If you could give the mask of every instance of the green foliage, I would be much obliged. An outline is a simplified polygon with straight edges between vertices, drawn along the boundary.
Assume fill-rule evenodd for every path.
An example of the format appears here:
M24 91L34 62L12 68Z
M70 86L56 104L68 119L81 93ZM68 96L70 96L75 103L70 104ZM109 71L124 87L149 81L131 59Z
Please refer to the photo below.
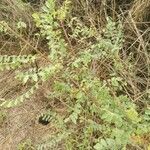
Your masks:
M0 110L0 127L2 125L6 118L7 117L5 112Z
M53 120L51 119L53 119L56 117L56 113L55 113L50 110L46 111L46 112L41 114L41 115L39 116L43 118L41 119L49 122Z
M17 146L17 150L35 150L35 148L34 148L30 139L26 140L25 142L19 143L18 148Z
M49 138L44 142L37 146L39 150L44 149L50 149L63 141L66 149L72 150L75 149L84 150L86 149L91 150L126 149L127 145L132 145L131 141L132 135L141 135L149 132L149 109L145 110L145 114L141 114L138 108L131 99L124 95L118 96L114 93L118 90L122 90L122 88L126 83L116 72L119 70L123 70L123 65L120 59L119 53L124 41L123 36L122 25L120 21L115 23L109 17L107 20L107 25L101 34L96 28L91 25L84 25L77 17L69 18L68 15L70 3L72 1L65 0L62 6L56 5L55 0L47 0L45 4L40 12L32 14L38 29L39 27L41 36L47 39L49 48L48 59L51 63L45 67L41 67L40 69L32 68L25 72L19 71L16 76L17 79L21 80L24 85L30 80L35 84L28 92L13 100L3 102L0 106L7 107L14 107L30 97L38 87L38 83L50 80L51 82L51 90L49 94L49 99L60 100L67 108L67 116L61 116L57 113L52 113L51 111L43 115L42 114L43 120L52 121L57 129L59 129L57 134ZM28 63L35 60L36 56L0 56L1 68L11 69L18 67L24 63ZM113 68L110 73L109 79L102 81L93 70L93 62L99 62L105 60L111 62ZM67 39L72 40L76 40L77 44L73 50L72 48L71 42ZM68 33L66 33L65 25L68 24Z
M4 21L0 21L0 33L6 33L7 31L7 23Z
M62 19L63 21L63 17L65 17L64 11L62 14L62 10L66 11L68 8L69 1L65 1L63 6L57 11L56 12L55 3L53 0L50 0L46 2L45 6L42 7L42 13L38 14L38 13L33 14L33 17L36 23L37 27L38 27L42 30L41 31L42 36L45 36L48 41L48 45L50 50L49 59L54 62L57 61L61 61L62 57L66 56L67 55L66 51L66 47L67 45L62 37L60 27L60 22L58 22L58 19Z
M31 94L32 96L37 88L38 90L39 85L38 87L38 83L36 83L36 84L32 86L29 90L20 96L13 100L12 99L10 100L6 100L0 104L1 108L2 107L8 108L17 106L24 102L25 100L30 98L31 96Z
M31 68L26 72L24 72L20 71L22 72L17 72L16 74L16 78L23 82L23 84L26 84L29 79L34 80L32 81L37 82L38 81L38 77L37 68Z
M21 21L20 20L17 24L17 28L20 29L27 28L27 26L25 22Z
M4 71L2 70L6 69L9 70L14 69L18 67L20 67L24 64L32 62L34 62L36 58L36 56L28 55L17 56L13 55L9 56L5 55L1 55L0 58L0 70Z
M18 68L20 68L25 64L30 63L34 63L37 57L36 55L27 55L17 56L13 55L9 56L5 55L1 55L0 58L0 70L3 71L5 69L10 70ZM16 106L23 102L25 99L30 98L30 97L38 87L38 83L36 83L36 84L32 86L32 88L22 95L13 100L3 100L5 101L0 104L1 107L7 107L7 108ZM22 77L19 73L18 75L17 73L16 78L22 79L23 84L25 84L28 80L29 76L24 75L24 78L20 78ZM33 75L32 74L33 79L37 81L35 78L37 78Z
M43 143L38 145L37 148L37 150L41 150L52 149L57 148L58 144L63 140L66 138L67 138L67 137L69 133L65 132L66 133L60 133L54 136L52 136L49 138L48 139L45 143L43 141Z
M47 135L46 140L45 139L45 138L40 142L41 143L36 145L36 149L41 150L51 149L55 149L56 148L57 150L58 145L70 135L70 131L68 130L66 130L66 126L65 126L63 118L58 114L55 112L51 110L47 110L47 111L41 114L40 117L42 117L42 121L50 122L51 125L54 125L55 128L61 131L59 133L51 134Z

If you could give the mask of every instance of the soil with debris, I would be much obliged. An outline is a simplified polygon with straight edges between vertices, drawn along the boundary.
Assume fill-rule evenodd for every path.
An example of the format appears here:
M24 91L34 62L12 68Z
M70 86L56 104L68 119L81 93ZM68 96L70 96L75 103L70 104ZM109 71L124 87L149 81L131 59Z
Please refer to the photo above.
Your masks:
M31 139L32 143L37 143L42 140L43 137L52 132L51 124L44 126L38 122L38 118L41 112L44 111L46 106L47 106L46 99L42 93L38 91L37 95L34 95L33 98L27 101L20 106L18 107L5 110L0 110L2 111L6 111L6 119L0 125L0 150L14 150L18 149L18 147L19 143L23 142L29 139L30 141ZM0 73L0 98L11 99L16 97L24 91L26 90L26 87L23 87L21 83L20 83L14 79L14 71L6 71Z

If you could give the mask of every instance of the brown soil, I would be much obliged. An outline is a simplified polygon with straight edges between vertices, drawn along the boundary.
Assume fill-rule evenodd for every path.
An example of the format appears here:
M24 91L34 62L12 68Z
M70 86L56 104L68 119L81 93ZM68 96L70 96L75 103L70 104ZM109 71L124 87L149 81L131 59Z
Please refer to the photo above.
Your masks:
M39 95L32 96L34 97L21 105L21 106L7 110L6 117L5 121L3 123L0 127L0 150L16 150L19 143L28 139L30 139L33 143L37 143L50 133L52 133L51 123L46 126L44 126L38 123L38 117L43 110L45 110L46 105L45 101L45 97L40 93L37 94ZM21 86L21 84L15 80L14 79L14 72L12 71L5 71L7 72L0 73L0 98L14 98L25 90L26 90L26 87ZM6 110L0 110L2 111L6 111Z

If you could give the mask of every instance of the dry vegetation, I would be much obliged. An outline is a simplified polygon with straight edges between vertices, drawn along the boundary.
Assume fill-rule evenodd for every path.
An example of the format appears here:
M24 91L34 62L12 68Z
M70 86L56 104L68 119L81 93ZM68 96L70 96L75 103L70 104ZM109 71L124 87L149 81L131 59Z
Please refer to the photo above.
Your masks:
M117 74L117 77L122 78L126 84L122 84L122 90L115 90L109 82L108 85L110 87L111 95L115 97L122 95L126 95L137 108L137 111L140 115L144 113L145 109L150 109L150 0L72 0L71 2L69 18L78 17L82 24L88 27L92 26L98 32L102 33L107 23L107 16L111 17L114 22L121 20L123 26L124 40L123 45L119 52L119 57L117 61L123 66L123 70L117 69L113 66L114 62L106 58L99 61L93 61L91 67L95 75L102 81L109 81L112 73ZM48 109L52 109L60 115L64 116L68 115L67 109L69 104L66 99L54 99L50 100L48 96L49 93L52 89L51 85L55 79L59 81L60 79L58 75L45 83L40 83L40 87L34 95L30 99L21 105L13 108L6 109L2 107L0 109L0 150L17 150L36 149L34 146L42 143L45 139L51 135L54 135L58 133L58 129L53 124L43 125L38 122L39 116ZM26 70L31 67L39 68L46 66L51 63L47 56L49 52L48 40L44 37L36 34L40 34L40 29L36 27L35 21L32 16L33 13L40 11L46 0L33 0L26 2L22 0L0 0L0 23L3 21L7 22L7 33L0 32L0 55L26 55L30 54L34 55L38 55L38 59L34 62L22 68L22 70ZM15 70L8 70L6 71L0 72L0 100L14 98L28 90L32 86L32 82L23 85L22 82L14 79L15 74ZM71 30L68 26L67 21L61 24L64 38L69 46L70 52L68 57L70 60L70 54L76 57L77 55L76 50L84 49L84 47L88 46L88 42L69 37ZM150 150L150 132L140 136L133 135L132 139L134 144L128 144L125 149L142 150ZM77 139L84 124L80 122L77 127L74 125L70 125L74 130L75 137L70 136L73 140L68 144L68 150L71 143L75 149L79 149L78 144L81 138ZM65 144L63 142L59 142L58 146L53 148L54 150L59 149L67 149ZM19 28L20 22L26 23L22 30ZM57 0L57 6L62 5L63 0ZM87 40L94 42L97 37L91 37ZM97 122L102 122L99 120L95 116L94 120ZM82 150L88 150L88 148L83 147ZM92 135L90 139L93 146ZM98 135L94 133L94 138ZM48 150L52 148L47 148L44 150Z

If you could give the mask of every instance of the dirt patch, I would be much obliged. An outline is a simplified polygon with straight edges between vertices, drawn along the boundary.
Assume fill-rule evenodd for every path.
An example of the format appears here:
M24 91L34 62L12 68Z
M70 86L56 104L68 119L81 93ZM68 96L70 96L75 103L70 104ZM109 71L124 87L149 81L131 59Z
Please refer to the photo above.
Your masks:
M42 94L38 92L38 94L34 95L32 99L28 100L20 106L15 108L13 108L6 110L0 110L2 111L6 111L6 119L3 123L0 128L0 150L16 150L19 143L28 139L29 139L34 143L39 143L43 136L46 136L46 134L52 133L51 123L46 126L44 126L38 123L38 117L42 111L44 111L47 105L46 98ZM7 71L3 73L0 73L0 98L14 98L19 95L24 91L25 91L27 87L20 86L22 85L14 79L14 71Z

